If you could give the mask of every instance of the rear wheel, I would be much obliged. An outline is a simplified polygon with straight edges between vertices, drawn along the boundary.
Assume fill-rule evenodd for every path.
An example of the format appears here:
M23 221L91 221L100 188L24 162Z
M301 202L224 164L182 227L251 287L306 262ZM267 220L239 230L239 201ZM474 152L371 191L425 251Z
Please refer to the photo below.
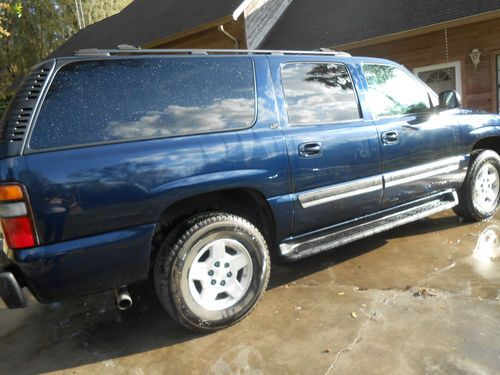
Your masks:
M459 194L459 204L454 210L457 215L467 220L474 221L482 221L493 216L497 210L500 198L500 158L498 154L491 150L476 150L471 155L471 160L467 175Z
M268 282L270 271L270 264L267 246L263 236L251 223L240 217L225 213L211 213L195 216L177 227L165 241L160 250L155 265L155 287L161 303L174 319L190 329L200 331L214 331L232 325L247 316L262 297Z

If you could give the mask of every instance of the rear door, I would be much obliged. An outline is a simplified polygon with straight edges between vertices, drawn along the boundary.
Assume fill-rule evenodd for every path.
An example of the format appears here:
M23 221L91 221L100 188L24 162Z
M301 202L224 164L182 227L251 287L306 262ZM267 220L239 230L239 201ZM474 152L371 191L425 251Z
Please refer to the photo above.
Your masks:
M382 155L382 170L385 184L383 206L386 208L420 198L438 191L456 187L458 182L463 179L463 167L467 162L465 156L460 154L461 135L457 117L438 112L433 109L432 97L434 93L407 71L400 66L376 63L362 65L368 88L366 99L380 136Z
M336 59L320 57L312 61L286 56L282 58L271 57L270 62L273 76L280 115L280 122L288 150L291 169L292 192L295 199L295 233L304 233L368 214L379 210L381 206L382 186L380 159L380 148L376 128L371 121L365 121L359 106L357 93L355 88L357 79L356 72L350 73L351 64L349 59Z

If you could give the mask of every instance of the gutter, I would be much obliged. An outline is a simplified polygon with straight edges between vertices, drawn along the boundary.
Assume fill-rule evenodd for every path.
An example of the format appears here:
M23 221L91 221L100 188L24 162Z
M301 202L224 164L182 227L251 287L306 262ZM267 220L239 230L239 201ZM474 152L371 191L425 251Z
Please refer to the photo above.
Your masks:
M232 15L233 19L234 20L236 21L239 17L253 1L254 0L245 0L236 8Z
M239 43L237 39L232 35L225 30L223 25L219 25L218 28L219 31L231 40L234 44L236 49L239 49Z

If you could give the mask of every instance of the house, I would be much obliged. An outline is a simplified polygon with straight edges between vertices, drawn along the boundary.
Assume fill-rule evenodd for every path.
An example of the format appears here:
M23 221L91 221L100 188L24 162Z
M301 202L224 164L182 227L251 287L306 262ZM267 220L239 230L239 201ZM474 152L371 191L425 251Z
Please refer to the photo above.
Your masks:
M120 43L146 48L190 48L253 49L257 48L292 0L160 0L135 0L119 13L82 29L54 52L51 56L61 56L70 54L79 49L92 48L116 48Z
M115 48L120 44L129 44L146 48L247 48L309 50L325 47L347 51L355 55L374 56L395 60L405 65L438 92L448 89L455 89L461 93L465 106L496 112L500 112L500 0L250 0L136 0L118 14L83 29L54 52L53 56L66 55L83 48Z
M354 55L381 57L397 61L409 68L436 91L441 92L447 89L455 89L461 93L465 106L489 111L500 112L500 0L340 0L294 0L275 25L261 47L273 49L311 49L326 47L347 51Z

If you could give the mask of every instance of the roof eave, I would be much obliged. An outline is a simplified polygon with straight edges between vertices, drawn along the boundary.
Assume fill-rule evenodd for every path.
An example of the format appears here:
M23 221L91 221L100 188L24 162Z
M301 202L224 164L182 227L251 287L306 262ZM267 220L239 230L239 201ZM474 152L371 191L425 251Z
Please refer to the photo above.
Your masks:
M244 0L236 9L232 14L232 18L236 21L246 9L254 0Z
M224 24L233 20L232 15L227 16L223 17L205 24L184 30L168 36L154 40L143 45L140 47L147 48L155 48L156 46L164 44L174 40L182 38L196 33L216 27L219 25Z
M329 48L337 50L349 50L383 43L420 35L448 28L456 27L493 19L500 17L500 9L496 10L456 19L425 26L404 31L366 39L342 44L333 45Z

